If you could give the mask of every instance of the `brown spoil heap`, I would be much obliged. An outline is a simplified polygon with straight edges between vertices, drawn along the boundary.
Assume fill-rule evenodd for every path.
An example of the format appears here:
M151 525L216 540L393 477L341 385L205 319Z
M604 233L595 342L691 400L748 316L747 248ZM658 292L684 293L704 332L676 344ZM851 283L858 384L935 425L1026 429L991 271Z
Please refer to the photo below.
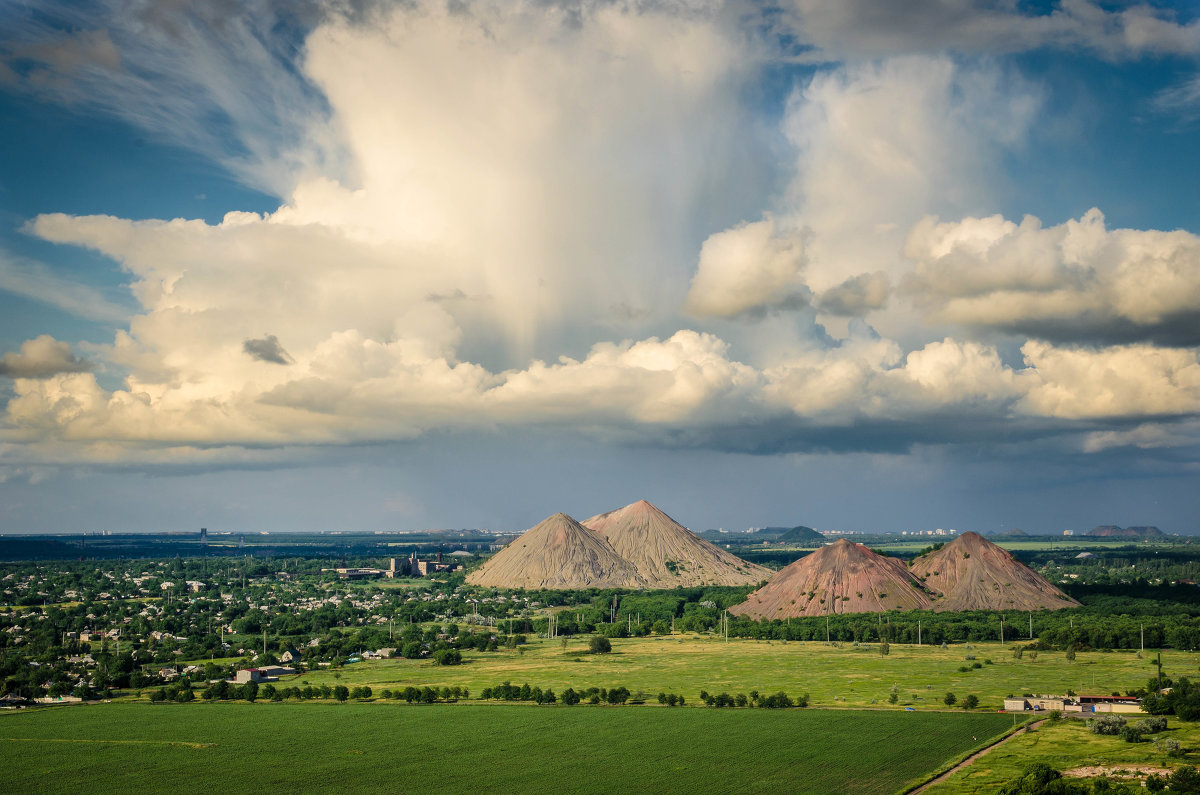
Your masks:
M939 611L994 610L1006 609L1021 610L1059 609L1079 606L1077 602L1020 562L1007 551L974 532L966 532L941 548L913 559L909 569L929 590L941 595L934 602L934 609Z
M642 500L625 507L587 519L581 524L604 538L619 555L631 563L650 588L669 588L705 585L747 585L767 580L772 573L763 567L749 563L698 537L648 501Z
M564 513L558 513L546 519L517 538L466 578L468 584L507 588L544 588L567 589L602 588L641 588L646 584L633 565L619 556L605 540Z
M777 573L765 586L750 594L746 602L730 609L732 614L764 619L862 612L879 612L895 609L929 609L933 602L900 560L879 555L863 545L841 539L789 565Z

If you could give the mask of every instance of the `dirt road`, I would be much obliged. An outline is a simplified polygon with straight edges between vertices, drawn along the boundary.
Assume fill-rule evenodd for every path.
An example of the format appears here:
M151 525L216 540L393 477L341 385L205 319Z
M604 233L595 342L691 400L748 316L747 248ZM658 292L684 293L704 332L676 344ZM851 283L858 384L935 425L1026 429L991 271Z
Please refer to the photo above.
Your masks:
M1043 719L1026 726L990 745L977 751L949 770L930 781L914 789L908 791L907 795L916 795L941 782L973 763L977 759L1025 732L1029 729L1039 726L1046 721Z

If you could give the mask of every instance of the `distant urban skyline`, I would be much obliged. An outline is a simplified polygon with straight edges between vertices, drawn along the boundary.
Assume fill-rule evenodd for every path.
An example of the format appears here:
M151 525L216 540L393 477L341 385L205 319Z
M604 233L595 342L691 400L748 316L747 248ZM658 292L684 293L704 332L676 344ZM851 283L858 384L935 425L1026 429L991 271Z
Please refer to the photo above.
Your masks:
M886 0L699 3L509 2L154 4L134 7L49 0L0 8L0 526L0 532L145 531L224 527L243 531L531 526L558 510L580 519L645 497L689 527L795 525L888 531L925 527L1058 533L1114 523L1195 535L1200 452L1200 10L1192 3L1052 2L1030 6L967 0L898 6Z

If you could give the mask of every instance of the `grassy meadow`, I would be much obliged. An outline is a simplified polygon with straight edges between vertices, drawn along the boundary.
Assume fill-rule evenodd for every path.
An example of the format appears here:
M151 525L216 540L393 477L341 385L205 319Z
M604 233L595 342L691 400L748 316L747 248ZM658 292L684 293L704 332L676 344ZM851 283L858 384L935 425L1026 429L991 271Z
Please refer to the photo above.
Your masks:
M278 704L243 702L187 705L107 704L0 714L0 755L8 791L69 792L262 792L274 789L371 791L615 793L636 790L657 792L705 792L890 793L1011 727L1011 718L993 713L949 714L865 711L665 709L512 705L427 705L335 703Z
M823 643L780 642L679 635L614 640L611 655L588 655L586 638L531 640L521 651L465 652L462 666L440 667L427 660L394 659L350 664L337 670L321 669L286 679L281 684L369 685L376 693L408 686L467 686L473 696L504 681L554 689L621 686L653 696L660 692L676 692L695 704L702 689L712 693L785 692L795 697L807 692L813 706L942 709L945 692L954 692L960 700L969 693L977 696L983 709L1000 709L1007 694L1076 692L1097 695L1141 687L1155 671L1151 652L1139 659L1136 652L1079 652L1072 663L1063 652L1027 653L1015 660L1007 643L957 644L950 647L891 645L889 655L881 656L877 645L829 647ZM1174 677L1196 672L1200 654L1164 650L1164 671ZM897 687L898 705L886 703L893 686Z
M1183 759L1173 759L1156 750L1152 742L1128 743L1115 736L1092 735L1081 720L1064 720L1056 724L1044 723L1033 732L1020 735L980 757L967 767L926 791L931 795L953 795L994 792L1004 783L1021 775L1028 766L1036 762L1043 762L1060 771L1086 767L1094 767L1112 771L1139 766L1174 768L1184 764L1196 765L1200 760L1200 725L1180 722L1173 717L1168 717L1168 730L1158 735L1179 741L1187 753ZM1140 719L1136 716L1125 716L1135 722Z

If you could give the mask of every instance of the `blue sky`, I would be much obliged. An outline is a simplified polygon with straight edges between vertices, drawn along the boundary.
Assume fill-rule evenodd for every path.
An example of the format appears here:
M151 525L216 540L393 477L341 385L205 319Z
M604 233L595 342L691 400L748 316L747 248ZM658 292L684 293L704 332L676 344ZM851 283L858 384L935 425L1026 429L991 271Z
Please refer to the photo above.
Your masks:
M799 524L861 530L1021 528L1048 533L1112 523L1194 533L1200 431L1200 23L1191 4L925 2L757 3L260 3L243 4L5 3L0 6L0 532L214 528L282 530L529 526L556 510L583 517L646 497L693 528Z

